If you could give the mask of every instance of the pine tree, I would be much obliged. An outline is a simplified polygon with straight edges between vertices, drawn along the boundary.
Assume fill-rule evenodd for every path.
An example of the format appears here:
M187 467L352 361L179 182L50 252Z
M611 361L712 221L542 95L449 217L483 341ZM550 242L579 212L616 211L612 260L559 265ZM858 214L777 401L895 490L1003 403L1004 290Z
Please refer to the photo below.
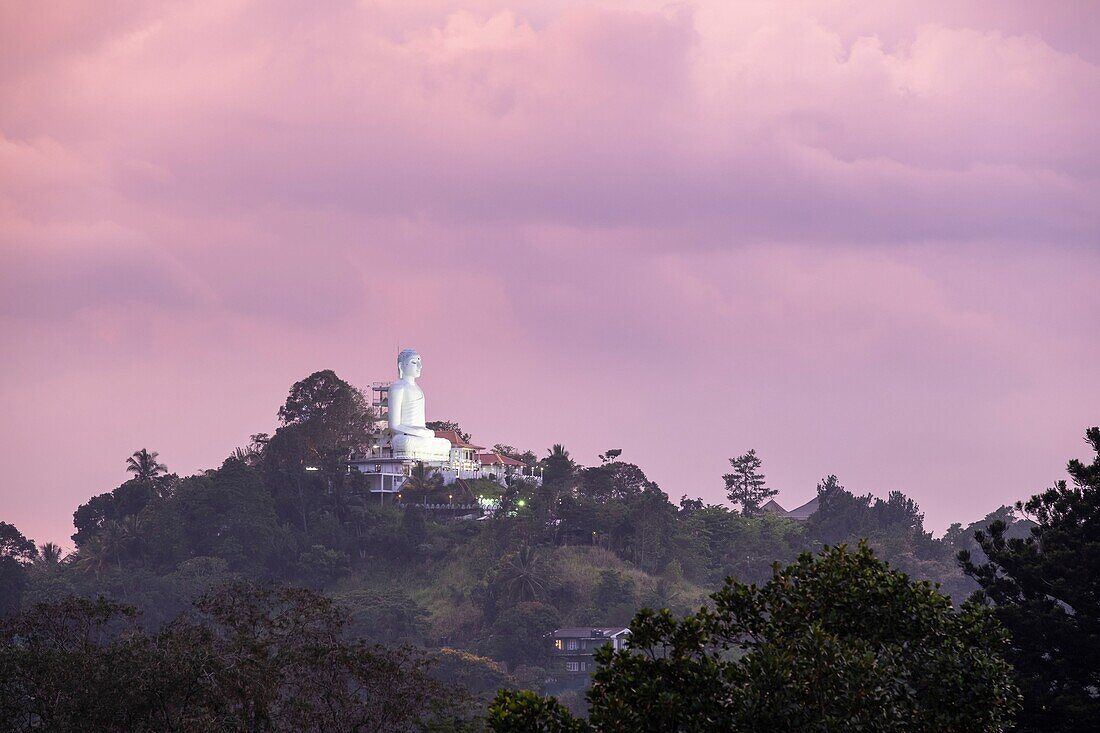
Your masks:
M1091 427L1085 436L1096 455L1090 465L1074 459L1067 466L1073 484L1063 481L1016 507L1037 522L1027 538L1010 537L1004 520L997 520L974 536L988 560L977 564L965 549L958 554L964 570L982 586L977 597L993 606L996 615L1012 635L1007 657L1015 669L1024 704L1017 721L1017 731L1029 733L1064 733L1092 729L1100 715L1100 609L1100 427Z
M734 472L723 476L729 501L735 504L740 504L743 515L750 516L759 512L761 504L778 492L767 487L761 472L762 462L753 449L736 458L729 459Z

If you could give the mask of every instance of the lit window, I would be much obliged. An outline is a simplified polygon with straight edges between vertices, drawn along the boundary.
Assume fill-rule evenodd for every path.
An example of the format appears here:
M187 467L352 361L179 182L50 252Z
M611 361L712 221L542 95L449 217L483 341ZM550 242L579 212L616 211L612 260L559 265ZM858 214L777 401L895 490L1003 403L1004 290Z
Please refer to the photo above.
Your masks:
M561 639L557 639L554 641L554 645L557 650L562 650L563 648L563 640Z
M578 649L578 643L576 639L569 639L567 643L567 650L574 650Z
M566 670L570 672L575 672L580 671L580 663L576 662L566 662Z

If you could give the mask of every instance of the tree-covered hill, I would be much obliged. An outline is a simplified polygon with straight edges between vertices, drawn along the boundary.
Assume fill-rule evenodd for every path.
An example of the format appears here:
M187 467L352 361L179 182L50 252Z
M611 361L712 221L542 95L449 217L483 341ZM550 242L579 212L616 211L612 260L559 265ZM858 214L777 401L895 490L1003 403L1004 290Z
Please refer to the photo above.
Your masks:
M790 564L803 552L865 539L878 556L915 578L935 581L957 604L978 587L954 560L960 550L976 551L974 531L998 520L1026 528L1006 507L965 529L957 525L941 539L926 532L918 505L896 490L883 498L850 492L832 475L818 485L818 510L804 522L760 511L759 500L734 495L742 483L766 497L761 459L752 451L730 462L744 468L741 484L726 477L740 510L683 496L677 503L636 464L609 450L596 466L580 466L561 443L548 448L540 460L534 452L498 445L501 451L541 468L542 485L518 477L502 483L480 480L475 491L499 499L491 515L479 522L416 505L439 499L430 474L416 478L425 487L404 506L382 505L357 472L348 470L348 458L368 441L376 421L361 393L332 372L322 370L292 385L273 433L256 433L247 447L231 449L221 465L187 477L170 473L160 454L142 449L126 460L132 478L78 506L74 513L74 552L66 557L28 541L12 525L0 525L4 549L0 572L5 613L72 596L105 598L138 608L140 623L152 632L177 617L203 595L233 582L272 582L324 592L348 611L347 633L372 643L414 645L434 655L441 673L470 680L487 695L501 685L537 688L549 679L545 635L556 627L626 625L639 608L669 609L676 616L693 612L728 578L761 585L771 579L773 563Z

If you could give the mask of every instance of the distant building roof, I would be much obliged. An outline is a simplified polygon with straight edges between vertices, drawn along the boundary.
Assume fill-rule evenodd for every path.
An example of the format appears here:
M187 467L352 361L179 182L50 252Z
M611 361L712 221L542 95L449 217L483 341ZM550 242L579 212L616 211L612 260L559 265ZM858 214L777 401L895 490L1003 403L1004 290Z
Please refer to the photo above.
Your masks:
M802 505L786 513L786 517L797 520L806 520L818 509L819 503L818 497L816 495L814 498Z
M788 512L782 506L772 499L769 499L767 503L760 507L760 511L764 513L768 513L787 516Z
M478 450L484 450L485 447L472 444L465 441L460 437L456 431L452 430L435 431L435 437L444 438L451 442L455 447Z
M489 452L487 453L479 453L477 457L481 465L498 465L518 467L524 467L523 463L510 457L501 455L495 452Z
M612 638L620 635L624 633L629 633L629 627L574 627L570 628L563 628L555 630L552 634L552 638Z

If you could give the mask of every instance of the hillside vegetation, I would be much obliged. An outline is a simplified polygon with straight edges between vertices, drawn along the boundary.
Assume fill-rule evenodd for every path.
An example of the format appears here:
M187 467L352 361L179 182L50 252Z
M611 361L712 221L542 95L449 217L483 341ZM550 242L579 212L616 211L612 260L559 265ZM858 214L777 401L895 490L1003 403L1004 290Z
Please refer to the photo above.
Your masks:
M127 461L131 479L79 506L74 513L76 551L67 557L30 543L23 562L3 576L5 613L70 596L102 597L138 608L142 626L156 630L205 593L232 581L268 581L301 586L331 595L349 614L348 633L358 639L390 645L410 644L435 655L439 672L488 693L503 685L537 688L548 680L546 634L559 626L626 625L639 608L669 609L680 616L698 609L727 577L758 585L771 577L773 563L791 563L801 552L866 538L878 555L916 578L931 579L958 603L978 586L959 570L954 555L962 549L978 552L971 531L996 519L1008 520L1010 533L1023 527L1005 507L970 528L956 526L943 538L932 538L915 503L898 491L881 498L849 492L831 475L818 485L819 510L805 522L759 512L760 501L769 494L759 460L752 451L730 460L734 472L724 478L736 509L683 496L676 503L634 463L623 460L620 451L608 451L596 466L579 466L560 444L541 457L503 445L498 449L542 470L542 485L518 477L499 484L481 481L477 490L500 499L486 521L472 521L417 506L440 501L441 487L422 473L409 482L403 506L380 505L368 492L362 475L347 470L348 457L370 440L375 418L359 391L327 370L293 384L273 434L256 433L249 447L234 449L220 466L184 478L168 472L157 453L141 450Z

